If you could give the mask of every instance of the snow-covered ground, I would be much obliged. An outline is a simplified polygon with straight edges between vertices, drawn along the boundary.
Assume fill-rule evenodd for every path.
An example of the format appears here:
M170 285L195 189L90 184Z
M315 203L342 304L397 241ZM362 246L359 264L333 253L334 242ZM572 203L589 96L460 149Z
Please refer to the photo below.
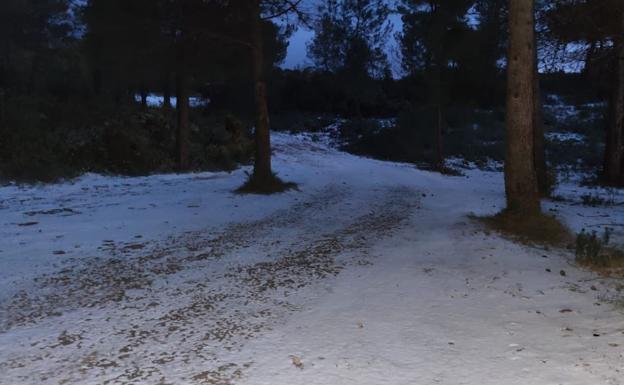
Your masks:
M597 103L587 103L579 105L569 104L562 96L551 94L546 97L546 102L544 105L544 110L559 122L564 122L569 120L580 121L585 121L595 119L601 115L606 107L605 103L595 102Z
M586 141L586 136L578 133L570 132L549 132L544 135L546 139L556 142L574 142L581 143Z
M0 188L0 384L358 384L509 384L624 385L624 316L621 303L622 282L597 276L573 266L571 252L528 248L483 230L467 216L496 213L504 203L502 173L466 169L464 177L450 177L418 170L411 166L366 159L339 152L307 135L275 134L275 168L282 178L299 183L299 189L276 196L237 195L231 192L245 179L244 170L229 173L208 173L127 178L88 175L71 183L28 187L10 186ZM559 193L569 200L545 203L545 208L563 218L573 229L614 227L616 241L622 242L624 208L620 205L598 208L581 206L575 185L562 185Z

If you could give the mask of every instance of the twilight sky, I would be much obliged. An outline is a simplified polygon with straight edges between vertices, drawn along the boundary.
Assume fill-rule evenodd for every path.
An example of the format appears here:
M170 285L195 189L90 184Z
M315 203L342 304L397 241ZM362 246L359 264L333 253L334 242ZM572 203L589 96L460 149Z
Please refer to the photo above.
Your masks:
M304 67L312 64L311 60L307 57L306 45L314 36L314 32L303 27L300 27L290 38L287 56L282 65L283 68L293 69L299 67ZM389 16L389 22L393 25L393 30L388 38L387 45L387 51L388 57L393 66L395 71L399 70L395 62L393 52L392 52L396 45L395 33L400 31L402 27L401 17L398 13L394 13Z
M293 69L312 65L311 60L307 56L306 45L314 36L314 32L301 26L290 38L287 55L281 66L282 68ZM547 63L546 58L541 58L540 63L540 72L546 72L559 70L563 70L567 72L579 72L584 66L582 59L585 45L578 43L570 43L565 48L566 54L562 57L558 57L559 60L564 59L564 62ZM402 25L400 15L393 13L390 17L390 21L393 25L393 31L389 37L387 44L388 48L387 51L395 76L400 76L401 71L396 54L396 44L395 33L400 31ZM478 23L470 13L467 17L472 18L472 24Z
M287 56L282 65L283 68L293 69L299 67L303 67L311 61L306 56L306 44L314 37L314 32L300 27L291 37L288 49Z

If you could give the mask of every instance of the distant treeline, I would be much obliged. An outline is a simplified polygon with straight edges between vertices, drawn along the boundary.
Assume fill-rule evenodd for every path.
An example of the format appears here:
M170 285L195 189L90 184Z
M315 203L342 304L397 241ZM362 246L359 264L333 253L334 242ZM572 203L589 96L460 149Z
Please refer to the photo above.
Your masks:
M241 162L254 162L254 171L270 176L269 117L292 113L334 115L358 121L373 117L401 118L407 138L430 137L434 161L441 165L445 155L444 141L460 109L501 110L505 109L508 0L402 0L395 9L383 0L324 0L312 9L308 3L282 0L89 0L83 3L66 0L11 0L0 2L0 176L11 179L50 180L87 171L139 174L160 171L234 167ZM609 101L614 105L614 90L624 82L616 79L615 59L619 41L618 2L613 0L536 1L538 56L548 69L564 67L567 60L585 63L581 73L548 72L540 75L541 95L563 94L569 102ZM286 56L289 36L299 25L314 29L316 35L307 48L313 67L302 70L283 70L279 66ZM164 96L161 109L147 108L147 96L152 92ZM187 102L194 94L210 100L208 105L193 110ZM582 48L570 60L560 48L571 42ZM390 26L390 14L399 13L402 23L399 33ZM608 132L624 131L610 123ZM401 143L405 138L398 136L387 143ZM179 101L174 109L169 101L174 95ZM400 76L389 69L399 63ZM613 174L624 175L624 165Z

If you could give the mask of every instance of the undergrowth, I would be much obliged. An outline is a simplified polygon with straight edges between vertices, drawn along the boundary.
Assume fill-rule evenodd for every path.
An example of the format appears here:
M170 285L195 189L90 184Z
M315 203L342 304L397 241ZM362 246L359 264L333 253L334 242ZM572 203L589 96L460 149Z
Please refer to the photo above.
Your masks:
M624 252L618 249L610 244L612 229L607 227L600 237L596 231L588 232L584 229L576 236L576 257L575 259L578 264L606 274L620 273L624 273Z
M563 247L567 247L573 243L573 237L569 229L562 224L559 220L552 216L541 213L532 214L516 213L505 210L495 216L477 218L490 229L519 242L531 245Z
M253 173L248 175L246 182L236 190L237 193L246 194L260 194L267 195L284 192L290 190L297 190L298 188L297 184L290 182L284 182L272 172L269 177L259 177L257 174Z
M494 216L474 218L486 225L489 229L497 232L513 240L532 246L555 247L575 250L575 262L579 265L605 275L618 276L624 275L624 252L610 244L612 229L606 228L601 236L596 231L589 233L584 230L575 237L568 228L552 216L541 213L529 215L504 211Z

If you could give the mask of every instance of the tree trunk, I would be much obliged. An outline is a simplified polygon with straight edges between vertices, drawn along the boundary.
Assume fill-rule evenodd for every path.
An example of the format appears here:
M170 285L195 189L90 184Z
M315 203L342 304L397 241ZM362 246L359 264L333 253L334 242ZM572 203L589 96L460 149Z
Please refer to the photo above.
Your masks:
M550 183L548 177L548 170L546 160L544 133L543 104L540 83L537 56L537 39L535 39L535 66L533 83L534 101L534 119L533 123L534 127L534 157L536 172L539 194L543 197L548 197L550 194Z
M185 51L184 42L182 42L178 55L178 67L176 75L177 118L176 142L178 167L179 171L186 171L189 167L189 139L190 135L189 116L189 79L185 56Z
M101 68L97 67L93 70L92 74L92 78L93 90L94 94L96 97L100 97L102 93L102 72Z
M264 73L263 49L261 12L260 7L260 0L250 0L251 4L250 8L251 26L251 61L254 86L255 106L256 121L255 130L255 151L254 176L259 180L266 180L272 177L270 136L269 117L267 102L267 88Z
M444 108L441 104L437 104L437 121L435 133L436 164L436 168L438 172L443 172L445 167L444 168L445 158L443 152L443 134L445 126Z
M624 11L621 14L621 30L620 35L614 40L615 46L616 56L614 76L614 89L610 107L611 113L610 123L607 129L604 168L604 180L609 184L619 185L624 184L624 122Z
M141 82L140 89L141 107L143 110L147 110L148 105L147 104L147 91L144 82Z
M535 48L534 29L534 0L510 0L509 17L510 29L508 61L507 108L506 124L507 128L505 170L505 182L508 211L525 215L535 214L541 211L534 155L534 112L535 108L534 95Z
M445 158L443 152L443 135L446 125L444 101L444 91L442 81L442 64L440 59L442 56L441 50L437 50L431 72L431 79L429 85L429 92L431 99L431 105L433 109L435 123L433 139L433 146L435 153L435 157L434 161L436 170L442 172L444 169Z
M116 106L121 106L123 100L124 101L125 100L123 95L124 95L123 87L117 82L113 91L113 100Z
M166 70L164 75L163 78L163 109L166 111L170 111L172 107L171 100L171 75L169 71L170 70Z

